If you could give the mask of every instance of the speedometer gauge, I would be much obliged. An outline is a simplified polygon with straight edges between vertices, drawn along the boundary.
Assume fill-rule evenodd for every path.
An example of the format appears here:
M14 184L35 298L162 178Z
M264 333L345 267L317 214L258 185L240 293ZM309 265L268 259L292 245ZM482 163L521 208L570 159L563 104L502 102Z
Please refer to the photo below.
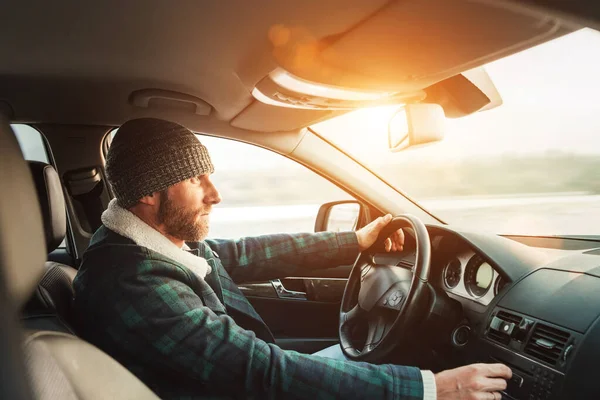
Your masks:
M451 289L455 288L459 283L462 276L462 270L460 261L458 259L454 259L448 263L443 272L443 276L444 282L447 287Z
M464 280L465 286L468 292L475 297L481 297L486 294L492 284L494 274L492 266L479 256L475 254L469 261L466 268Z

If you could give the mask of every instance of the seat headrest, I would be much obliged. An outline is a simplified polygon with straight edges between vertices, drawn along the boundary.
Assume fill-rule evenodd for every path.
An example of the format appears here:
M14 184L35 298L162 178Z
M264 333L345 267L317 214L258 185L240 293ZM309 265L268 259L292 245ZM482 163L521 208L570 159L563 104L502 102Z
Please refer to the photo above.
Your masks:
M15 136L7 120L0 115L0 191L1 195L0 200L0 268L8 295L19 308L29 298L45 269L44 264L47 257L41 214L30 171L23 157Z
M66 233L66 219L65 200L59 176L53 166L42 162L33 161L29 161L29 165L34 182L42 214L47 250L49 252L53 251L64 240Z

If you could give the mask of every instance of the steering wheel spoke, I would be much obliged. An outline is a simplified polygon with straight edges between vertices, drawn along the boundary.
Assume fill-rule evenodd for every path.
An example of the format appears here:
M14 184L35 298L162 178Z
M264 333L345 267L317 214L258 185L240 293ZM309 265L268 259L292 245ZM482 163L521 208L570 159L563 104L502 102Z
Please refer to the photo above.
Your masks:
M359 304L356 304L350 311L346 312L342 312L340 316L340 322L342 326L348 325L352 325L356 324L359 320L366 318L367 312L361 308Z
M393 318L392 320L383 313L378 313L378 314L368 319L368 329L367 338L363 347L362 354L369 352L376 347L391 328L393 324Z

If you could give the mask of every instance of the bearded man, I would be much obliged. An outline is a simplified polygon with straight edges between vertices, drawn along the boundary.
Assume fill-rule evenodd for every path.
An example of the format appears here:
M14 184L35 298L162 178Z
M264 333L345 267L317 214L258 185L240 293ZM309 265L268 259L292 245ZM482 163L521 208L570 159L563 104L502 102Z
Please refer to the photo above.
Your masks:
M434 374L414 367L391 365L376 365L283 350L276 345L269 329L238 288L236 283L274 279L301 273L305 268L318 269L353 263L358 254L372 245L392 216L381 217L356 232L271 235L233 240L207 239L210 211L222 198L210 179L214 169L208 152L191 131L175 123L149 118L129 121L119 128L107 155L107 176L116 197L102 216L103 224L94 235L75 280L74 313L78 331L82 337L105 351L135 374L161 397L166 399L219 398L289 398L314 400L318 398L459 399L500 399L499 391L505 388L511 370L500 364L469 366ZM398 230L386 243L386 250L401 250L405 237ZM324 354L336 353L334 348Z

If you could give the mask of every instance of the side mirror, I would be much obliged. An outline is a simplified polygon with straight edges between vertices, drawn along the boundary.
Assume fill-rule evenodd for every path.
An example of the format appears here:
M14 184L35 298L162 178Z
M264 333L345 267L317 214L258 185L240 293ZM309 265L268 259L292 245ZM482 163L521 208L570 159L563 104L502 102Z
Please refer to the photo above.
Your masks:
M315 232L330 231L338 232L343 231L352 231L356 229L358 224L359 218L361 214L361 204L354 200L347 200L328 203L325 204L320 207L315 224Z
M409 147L441 141L444 136L445 115L442 107L437 104L432 104L425 103L421 104L409 104L401 108L393 115L388 124L388 143L389 149L393 152L399 152Z

